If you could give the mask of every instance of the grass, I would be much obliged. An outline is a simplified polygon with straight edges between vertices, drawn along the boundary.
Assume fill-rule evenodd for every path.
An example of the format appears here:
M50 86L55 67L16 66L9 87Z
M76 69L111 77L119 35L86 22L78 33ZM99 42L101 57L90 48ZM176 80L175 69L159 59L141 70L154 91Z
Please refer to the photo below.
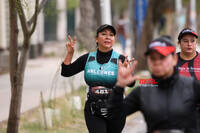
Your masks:
M71 94L67 94L67 95L60 98L55 99L56 104L55 104L54 108L60 110L60 118L58 119L55 118L57 117L53 117L53 123L51 128L45 129L44 128L41 123L40 116L41 107L37 107L37 108L33 110L21 115L20 125L19 129L19 133L86 133L88 132L86 127L84 118L84 114L83 110L84 110L85 99L86 93L85 88L84 86L79 89L79 90L71 92L73 93ZM82 105L81 110L76 110L71 108L69 101L70 97L73 96L77 96L77 95L81 97ZM1 128L0 131L0 133L6 133L6 128ZM45 103L45 105L48 105L48 103Z
M4 128L0 128L0 133L6 133L6 129Z
M86 133L88 132L85 124L84 115L84 109L85 99L86 95L85 86L83 86L78 90L74 91L70 94L68 94L62 97L58 98L54 100L50 100L49 102L45 103L45 107L46 106L60 110L60 118L59 120L54 117L53 120L53 126L52 128L44 129L44 128L41 123L40 116L41 107L37 107L36 109L32 110L21 115L20 125L19 129L19 133ZM77 95L81 97L82 105L81 110L75 110L70 107L70 97L73 96L77 96ZM132 87L128 88L127 93L127 95L131 91L137 86L139 85L139 81L137 81L134 87ZM6 133L6 128L2 127L4 128L0 128L0 133ZM147 78L145 76L141 78ZM55 102L55 106L53 106L54 104Z

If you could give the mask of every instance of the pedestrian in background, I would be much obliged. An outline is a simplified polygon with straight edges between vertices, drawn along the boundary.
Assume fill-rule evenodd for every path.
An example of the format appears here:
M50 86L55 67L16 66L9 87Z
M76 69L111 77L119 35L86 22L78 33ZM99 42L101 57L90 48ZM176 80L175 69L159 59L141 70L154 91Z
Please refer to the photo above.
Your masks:
M127 40L129 34L128 33L128 19L125 19L127 18L123 15L125 14L121 14L119 19L117 23L116 29L117 29L118 40L122 46L122 50L123 54L126 54Z
M123 100L124 87L131 82L136 81L137 77L132 75L135 68L136 62L134 62L130 67L126 67L123 63L119 62L119 68L117 82L113 89L113 93L112 93L108 103L109 113L109 118L111 119L123 117L131 114L137 111L141 111L147 124L147 133L169 133L173 132L180 133L196 133L198 132L190 129L196 129L196 104L200 103L200 83L193 79L179 75L175 68L177 61L177 56L175 52L175 46L170 40L165 37L161 37L152 41L149 45L147 50L145 54L147 58L148 67L152 77L159 84L151 84L141 85L132 90L132 92Z
M185 28L179 33L178 40L178 44L180 47L181 50L178 54L177 52L178 57L178 61L177 68L180 74L188 77L192 77L196 79L196 80L200 80L200 55L197 51L198 39L198 34L191 29L189 28Z
M122 130L125 124L125 117L121 118L123 119L109 120L107 117L107 106L106 106L108 98L112 92L112 88L116 83L117 79L118 67L118 61L121 60L127 64L125 56L122 55L113 50L113 47L115 40L116 31L114 27L110 25L104 24L99 27L96 32L96 38L95 38L97 46L97 51L87 53L81 56L75 61L71 63L74 52L74 47L76 42L76 38L72 39L69 35L68 38L69 40L66 45L67 50L67 54L65 59L62 65L61 75L67 77L72 76L84 70L84 77L85 81L89 87L88 87L86 91L87 95L87 99L85 105L84 112L86 124L89 131L89 133L121 133ZM130 86L134 86L133 82Z

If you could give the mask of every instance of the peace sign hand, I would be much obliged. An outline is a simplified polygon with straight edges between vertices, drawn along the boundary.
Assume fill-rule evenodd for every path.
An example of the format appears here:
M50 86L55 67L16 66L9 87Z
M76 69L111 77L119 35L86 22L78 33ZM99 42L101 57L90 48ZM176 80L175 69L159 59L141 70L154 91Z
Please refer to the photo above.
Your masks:
M74 52L74 48L76 41L76 36L73 37L73 41L70 35L67 35L68 40L66 44L66 46L68 54L73 54Z

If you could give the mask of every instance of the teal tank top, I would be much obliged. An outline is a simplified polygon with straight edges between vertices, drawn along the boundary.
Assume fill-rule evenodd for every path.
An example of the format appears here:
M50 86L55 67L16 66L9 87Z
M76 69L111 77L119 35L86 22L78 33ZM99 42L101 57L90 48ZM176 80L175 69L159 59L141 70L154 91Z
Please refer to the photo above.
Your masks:
M113 51L110 59L107 63L103 64L99 64L97 61L97 51L93 52L91 52L89 53L87 61L85 67L84 76L86 83L90 86L101 86L110 87L114 86L117 80L118 66L118 61L120 54L114 51Z

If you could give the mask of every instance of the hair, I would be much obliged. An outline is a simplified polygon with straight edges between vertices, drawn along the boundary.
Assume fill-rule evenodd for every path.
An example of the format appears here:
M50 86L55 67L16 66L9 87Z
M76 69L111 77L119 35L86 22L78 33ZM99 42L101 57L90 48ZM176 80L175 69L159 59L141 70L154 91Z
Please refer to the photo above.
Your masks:
M167 35L162 35L160 38L166 42L172 45L173 45L173 44L171 36Z

